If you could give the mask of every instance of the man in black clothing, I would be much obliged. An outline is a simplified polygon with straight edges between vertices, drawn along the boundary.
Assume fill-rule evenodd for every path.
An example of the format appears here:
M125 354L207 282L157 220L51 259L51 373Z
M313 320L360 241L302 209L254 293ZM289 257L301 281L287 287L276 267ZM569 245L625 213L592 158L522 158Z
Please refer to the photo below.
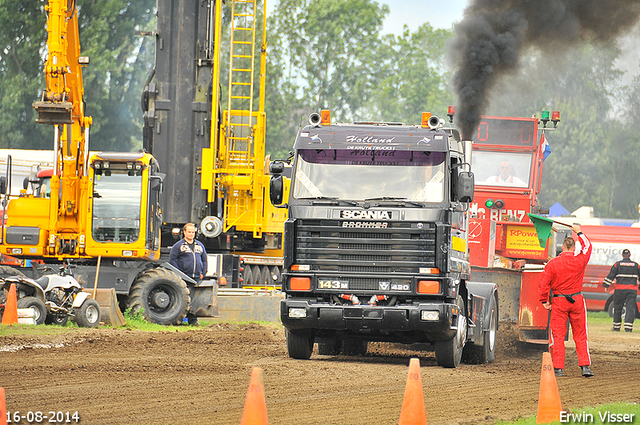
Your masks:
M632 332L633 324L635 317L637 292L638 288L638 280L640 277L640 266L629 258L631 254L629 249L624 249L622 252L623 259L615 263L602 284L607 290L615 278L616 284L613 299L613 307L614 313L612 330L619 332L621 327L623 305L626 309L624 328L626 332Z
M196 226L192 223L188 223L183 226L183 239L175 243L171 249L169 263L180 270L188 276L197 281L202 280L206 274L208 265L207 260L207 253L203 243L195 239L196 231ZM196 317L189 313L187 315L189 324L196 325L198 322Z

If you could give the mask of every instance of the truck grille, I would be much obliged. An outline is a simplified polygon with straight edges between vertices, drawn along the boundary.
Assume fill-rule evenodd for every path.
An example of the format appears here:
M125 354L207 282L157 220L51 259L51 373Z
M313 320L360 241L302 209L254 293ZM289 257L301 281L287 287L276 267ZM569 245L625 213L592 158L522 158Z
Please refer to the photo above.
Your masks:
M343 228L339 220L298 219L296 223L296 263L311 265L312 271L353 272L363 272L393 274L417 274L420 267L435 267L436 226L432 223L398 222L384 222L385 228Z

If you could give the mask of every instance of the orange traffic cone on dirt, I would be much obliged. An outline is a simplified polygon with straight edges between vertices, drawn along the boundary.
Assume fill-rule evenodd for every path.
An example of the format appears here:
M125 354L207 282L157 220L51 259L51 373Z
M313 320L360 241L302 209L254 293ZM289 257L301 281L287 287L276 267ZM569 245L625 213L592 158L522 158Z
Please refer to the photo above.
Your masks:
M7 419L6 409L5 394L5 389L2 387L0 387L0 425L7 425L6 419Z
M241 425L268 425L268 419L262 379L262 369L258 367L252 368L251 376L241 420Z
M10 325L18 323L17 298L16 285L12 283L7 297L1 323L3 325Z
M409 366L408 374L399 422L399 425L427 425L426 413L424 403L423 388L421 379L420 362L418 358L411 358Z
M543 357L537 415L537 419L536 423L549 423L560 420L560 413L562 408L551 356L550 352L544 352Z

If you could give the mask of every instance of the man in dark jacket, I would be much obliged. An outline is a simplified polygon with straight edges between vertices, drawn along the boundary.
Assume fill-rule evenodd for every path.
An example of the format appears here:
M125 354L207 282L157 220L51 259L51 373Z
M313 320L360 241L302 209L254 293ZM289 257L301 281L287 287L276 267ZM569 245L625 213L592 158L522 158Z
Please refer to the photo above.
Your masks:
M188 223L183 226L183 239L174 244L170 252L170 263L190 277L198 280L203 278L207 271L207 254L204 245L199 241L195 239L196 227L193 223Z
M640 276L640 266L629 258L631 254L629 249L624 249L622 252L623 259L615 263L607 276L604 280L603 284L606 290L612 285L614 278L616 282L613 300L613 307L614 313L612 330L619 332L621 327L623 305L626 309L624 328L626 332L632 332L633 324L635 317L635 308L638 286L638 279Z
M204 245L199 241L195 239L196 227L194 223L188 223L183 226L183 239L175 243L171 249L169 263L180 270L188 276L197 281L202 280L206 274L208 266L207 259L207 253ZM197 325L197 317L187 314L189 324Z

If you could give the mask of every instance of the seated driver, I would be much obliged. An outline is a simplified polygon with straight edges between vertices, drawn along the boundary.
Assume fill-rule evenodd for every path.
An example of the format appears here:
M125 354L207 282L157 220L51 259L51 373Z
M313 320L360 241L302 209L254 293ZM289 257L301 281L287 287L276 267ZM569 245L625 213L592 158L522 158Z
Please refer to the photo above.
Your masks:
M489 184L495 185L516 186L521 186L526 187L527 183L512 174L513 168L507 160L501 162L500 166L499 175L489 177L484 183Z

